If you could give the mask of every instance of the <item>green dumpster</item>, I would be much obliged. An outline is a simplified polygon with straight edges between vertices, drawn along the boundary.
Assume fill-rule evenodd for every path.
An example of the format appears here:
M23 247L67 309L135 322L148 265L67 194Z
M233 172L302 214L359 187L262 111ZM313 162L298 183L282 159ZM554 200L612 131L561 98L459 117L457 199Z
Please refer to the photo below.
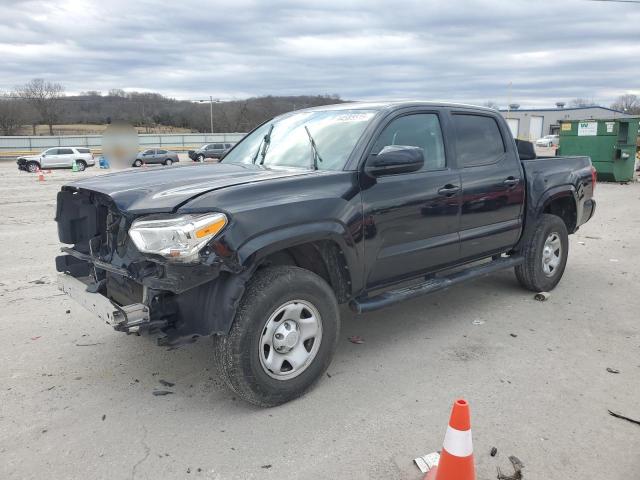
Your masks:
M593 164L597 171L598 179L606 181L628 181L633 179L640 118L622 118L618 119L598 120L561 121L558 155L570 156L575 155L586 155L591 157Z

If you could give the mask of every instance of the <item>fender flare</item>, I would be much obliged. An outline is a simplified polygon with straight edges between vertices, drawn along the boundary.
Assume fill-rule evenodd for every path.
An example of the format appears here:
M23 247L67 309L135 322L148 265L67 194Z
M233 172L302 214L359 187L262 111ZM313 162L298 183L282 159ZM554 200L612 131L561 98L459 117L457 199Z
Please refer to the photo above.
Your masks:
M327 220L319 222L295 225L267 231L255 236L238 248L237 253L238 262L245 267L249 267L270 254L284 249L311 242L320 241L333 241L338 245L348 267L351 272L357 263L357 257L354 241L346 226L340 222Z

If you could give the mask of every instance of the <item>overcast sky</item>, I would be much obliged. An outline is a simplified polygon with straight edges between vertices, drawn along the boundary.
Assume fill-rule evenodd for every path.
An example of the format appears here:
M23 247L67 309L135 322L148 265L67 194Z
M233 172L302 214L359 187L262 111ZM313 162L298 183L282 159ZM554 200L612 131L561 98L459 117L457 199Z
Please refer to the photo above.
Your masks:
M8 90L35 77L63 83L68 93L92 90L106 92L112 88L159 92L175 98L194 99L211 96L222 99L264 95L315 94L338 94L343 98L356 100L409 98L480 103L491 100L505 107L510 99L524 106L551 106L557 101L585 96L607 106L621 93L640 93L640 3L617 3L585 0L383 1L322 0L314 5L303 0L280 1L102 0L54 0L44 1L0 0L0 90Z

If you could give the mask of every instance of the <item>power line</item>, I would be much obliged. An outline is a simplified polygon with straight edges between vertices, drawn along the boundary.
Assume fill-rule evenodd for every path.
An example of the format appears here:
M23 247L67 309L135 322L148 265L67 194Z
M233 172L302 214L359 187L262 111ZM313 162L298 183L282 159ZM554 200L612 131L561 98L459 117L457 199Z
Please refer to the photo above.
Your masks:
M595 2L614 3L623 3L640 4L640 0L584 0L587 1Z

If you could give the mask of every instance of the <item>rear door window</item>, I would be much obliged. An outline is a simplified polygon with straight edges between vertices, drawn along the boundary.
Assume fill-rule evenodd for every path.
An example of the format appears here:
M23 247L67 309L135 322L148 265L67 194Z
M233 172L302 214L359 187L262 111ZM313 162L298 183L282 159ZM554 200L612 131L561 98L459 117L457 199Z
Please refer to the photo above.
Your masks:
M163 155L167 153L167 150L157 150L157 153L161 155Z
M62 149L58 149L58 154L61 155L73 155L74 153L72 149L68 148L60 148Z
M82 154L86 154L90 153L90 149L86 148L77 148L77 151Z
M214 144L213 147L215 150L220 150L224 149L224 148L223 144Z
M456 134L456 150L459 166L468 167L492 164L498 162L502 157L505 152L505 145L497 123L493 117L487 116L468 114L454 114L453 117Z

